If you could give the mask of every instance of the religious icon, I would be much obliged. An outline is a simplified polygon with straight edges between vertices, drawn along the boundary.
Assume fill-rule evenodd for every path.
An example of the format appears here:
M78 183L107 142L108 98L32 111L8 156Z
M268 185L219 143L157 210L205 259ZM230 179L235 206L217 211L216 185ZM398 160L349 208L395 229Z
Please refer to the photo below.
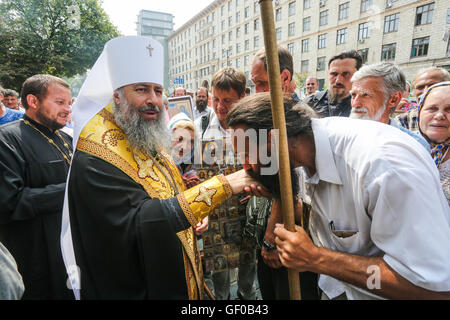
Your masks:
M222 238L221 234L214 234L214 245L222 244L224 243Z
M189 96L181 96L183 97L178 97L168 98L168 109L169 117L171 118L177 114L180 113L185 113L190 119L194 120L193 111L193 102L191 97Z
M202 237L203 241L203 245L205 248L210 247L214 244L212 242L211 236L212 235L208 234L205 233Z
M227 257L224 255L216 255L214 258L214 270L217 271L222 271L227 269Z
M210 223L210 231L213 233L219 233L219 226L218 222L212 221Z
M198 170L197 173L198 171L198 176L201 182L204 182L202 181L206 180L207 176L206 170Z
M205 272L209 272L214 271L214 259L207 259L203 260L205 261Z

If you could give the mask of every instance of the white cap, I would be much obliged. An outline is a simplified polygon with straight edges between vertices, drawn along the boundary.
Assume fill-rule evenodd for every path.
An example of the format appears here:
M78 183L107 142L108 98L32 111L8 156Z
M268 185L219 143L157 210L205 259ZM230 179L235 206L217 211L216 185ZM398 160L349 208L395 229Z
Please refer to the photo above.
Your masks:
M163 86L164 68L164 50L162 45L156 40L140 36L126 36L112 39L106 43L103 51L86 78L81 89L73 108L74 134L73 147L76 148L76 144L80 133L89 120L108 104L112 101L114 90L129 84L138 83L155 83Z

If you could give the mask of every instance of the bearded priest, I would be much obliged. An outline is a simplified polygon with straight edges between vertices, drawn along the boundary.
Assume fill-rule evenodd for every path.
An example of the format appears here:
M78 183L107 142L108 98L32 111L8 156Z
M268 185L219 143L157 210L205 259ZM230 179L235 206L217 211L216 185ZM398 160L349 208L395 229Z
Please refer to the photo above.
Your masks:
M192 229L216 207L228 199L232 194L247 191L251 193L264 192L243 170L228 176L219 175L186 191L181 176L170 155L170 136L162 108L163 86L163 47L156 41L145 37L129 36L114 39L108 42L85 82L74 106L74 143L76 147L70 173L62 227L62 242L63 254L71 285L77 299L200 299L203 295L203 275L196 237Z

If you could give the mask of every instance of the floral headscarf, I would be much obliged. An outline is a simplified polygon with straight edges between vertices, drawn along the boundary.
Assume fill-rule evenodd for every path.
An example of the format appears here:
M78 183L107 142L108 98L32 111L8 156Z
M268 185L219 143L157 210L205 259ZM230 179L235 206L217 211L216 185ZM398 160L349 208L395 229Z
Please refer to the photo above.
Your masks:
M436 143L428 140L431 146L431 155L437 166L441 162L444 156L446 151L450 144L450 137L444 142L440 143ZM429 87L421 97L418 108L418 116L419 130L424 137L426 135L421 131L420 126L420 114L425 101L430 92L435 88L445 86L450 86L450 81L444 81L446 82L441 82L433 85Z

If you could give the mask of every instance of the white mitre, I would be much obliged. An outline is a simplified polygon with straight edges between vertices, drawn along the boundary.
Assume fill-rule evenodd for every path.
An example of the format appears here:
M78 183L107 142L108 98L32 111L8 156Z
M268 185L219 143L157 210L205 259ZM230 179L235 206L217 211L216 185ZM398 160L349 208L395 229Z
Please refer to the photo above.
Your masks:
M73 107L74 135L73 145L75 150L77 141L80 133L89 120L108 104L112 101L113 94L114 90L130 84L136 83L147 82L163 85L164 69L164 53L162 45L157 41L146 37L136 36L126 36L113 39L106 43L103 51L86 78L75 103Z
M85 125L100 111L112 101L114 90L130 84L139 83L155 83L163 86L164 68L164 57L163 46L157 41L149 38L138 36L126 36L113 39L106 43L103 51L89 73L72 108L73 112L72 117L74 124L73 142L74 154L79 136ZM66 184L61 235L61 242L62 254L69 278L67 283L73 290L76 299L80 299L80 271L76 263L71 235L68 200L68 184L70 177L70 169Z

